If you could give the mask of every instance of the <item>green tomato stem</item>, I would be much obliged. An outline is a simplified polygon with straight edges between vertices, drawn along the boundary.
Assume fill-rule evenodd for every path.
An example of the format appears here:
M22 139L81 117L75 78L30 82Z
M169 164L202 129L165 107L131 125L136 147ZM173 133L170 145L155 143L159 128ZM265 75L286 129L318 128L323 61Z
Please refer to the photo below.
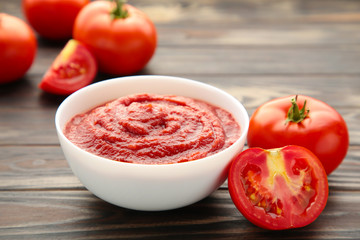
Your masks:
M305 99L303 107L300 111L297 103L297 98L298 96L296 94L295 98L291 99L292 106L289 109L287 114L287 118L285 124L286 124L289 122L299 123L305 119L308 115L310 111L309 109L306 109L306 101Z
M111 12L111 15L112 19L124 19L128 17L129 15L129 14L127 10L123 8L123 6L126 2L126 0L112 0L115 2L116 6Z

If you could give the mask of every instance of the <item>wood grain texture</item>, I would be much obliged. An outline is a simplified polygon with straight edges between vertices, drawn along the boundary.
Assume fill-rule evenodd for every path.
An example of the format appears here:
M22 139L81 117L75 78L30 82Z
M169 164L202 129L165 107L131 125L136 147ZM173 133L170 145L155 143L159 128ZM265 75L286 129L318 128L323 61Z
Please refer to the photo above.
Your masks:
M15 190L19 191L26 190L37 190L41 189L48 190L68 190L85 189L79 181L72 173L67 163L59 146L8 146L1 148L0 169L0 190L8 191ZM360 191L360 152L358 147L350 147L346 158L336 171L329 176L329 186L332 191ZM227 189L226 181L221 188Z
M54 126L54 117L57 108L64 98L43 93L37 86L46 70L66 42L53 43L38 37L39 47L35 61L28 73L17 82L0 86L0 239L251 239L360 239L360 94L360 2L356 0L218 0L161 0L157 1L135 0L129 2L147 13L156 25L158 33L158 48L150 63L139 74L172 75L189 78L214 85L228 92L242 102L250 114L263 103L274 98L292 94L305 94L321 100L332 106L344 117L350 131L350 146L347 156L338 169L329 176L330 195L326 208L317 220L306 228L277 232L273 232L261 229L248 222L236 209L230 198L226 182L208 198L187 207L171 211L157 212L145 212L128 210L111 205L92 195L72 173L61 151ZM5 12L24 19L20 0L0 0L0 12ZM114 77L99 73L95 81Z
M251 224L238 212L229 198L228 192L224 190L218 190L206 199L184 208L165 212L145 212L128 210L116 207L94 197L88 191L49 191L45 193L41 191L19 192L3 192L0 197L0 205L4 214L0 215L1 236L7 239L19 239L25 235L27 239L65 239L69 238L84 239L187 239L270 239L287 237L289 239L305 239L310 238L322 239L357 238L360 233L358 225L359 212L355 212L352 203L360 201L359 195L353 195L346 192L332 192L329 197L328 203L325 209L318 219L310 225L304 228L280 232L263 230ZM345 224L341 225L338 223L344 223L343 218L347 218ZM19 216L19 211L23 213Z

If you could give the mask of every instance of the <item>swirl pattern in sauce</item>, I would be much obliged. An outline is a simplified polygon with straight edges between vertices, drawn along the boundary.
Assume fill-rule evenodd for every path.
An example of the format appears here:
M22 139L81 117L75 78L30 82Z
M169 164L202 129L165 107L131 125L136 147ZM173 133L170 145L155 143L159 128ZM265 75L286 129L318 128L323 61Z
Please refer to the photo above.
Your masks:
M216 153L232 145L240 137L240 128L230 113L220 108L198 100L178 96L146 94L137 94L120 98L72 118L70 122L65 126L64 133L67 138L76 145L91 153L107 158L118 161L145 164L165 164L189 161L199 159Z

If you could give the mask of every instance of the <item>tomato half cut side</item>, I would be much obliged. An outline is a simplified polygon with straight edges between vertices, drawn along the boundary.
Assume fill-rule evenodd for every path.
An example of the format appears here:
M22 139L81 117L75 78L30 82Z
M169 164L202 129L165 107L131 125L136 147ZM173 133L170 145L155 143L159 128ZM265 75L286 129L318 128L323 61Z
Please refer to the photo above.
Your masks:
M228 179L228 183L230 195L235 205L242 215L254 224L265 229L278 230L303 227L313 222L320 214L323 210L326 204L328 196L328 183L326 173L320 161L312 152L305 148L298 146L288 146L281 148L267 150L259 148L249 148L238 155L234 160L230 168Z
M97 64L94 56L87 47L80 42L72 39L68 41L68 42L47 71L38 87L47 92L58 95L68 95L91 83L95 78L97 71Z

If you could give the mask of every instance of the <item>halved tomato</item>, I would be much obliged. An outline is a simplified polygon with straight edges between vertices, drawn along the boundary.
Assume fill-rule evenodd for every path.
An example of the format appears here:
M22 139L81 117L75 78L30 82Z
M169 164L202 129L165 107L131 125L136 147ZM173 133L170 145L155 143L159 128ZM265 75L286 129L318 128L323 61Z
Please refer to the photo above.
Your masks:
M60 95L68 95L91 83L94 79L97 72L97 64L94 56L87 47L77 40L70 39L68 42L47 71L39 85L39 88L50 93Z
M229 192L234 203L243 216L256 225L266 229L279 230L306 226L315 220L323 210L326 204L328 196L328 183L326 173L320 161L312 152L305 148L298 146L287 146L282 148L266 150L259 148L250 148L244 151L235 158L230 168L228 179Z

